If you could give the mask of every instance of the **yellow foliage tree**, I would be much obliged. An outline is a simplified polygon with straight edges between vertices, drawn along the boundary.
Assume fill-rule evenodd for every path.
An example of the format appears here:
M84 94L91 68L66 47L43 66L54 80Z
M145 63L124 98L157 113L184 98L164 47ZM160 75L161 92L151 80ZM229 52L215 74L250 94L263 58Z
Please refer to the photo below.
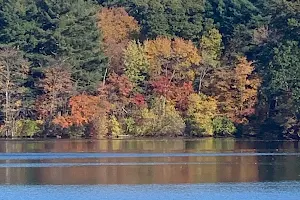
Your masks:
M213 135L214 132L213 127L213 118L216 116L217 112L217 102L214 98L206 96L202 94L191 94L189 97L187 116L187 131L188 131L190 135L198 136L209 135Z
M239 97L240 103L239 110L243 110L248 107L252 107L256 104L257 100L257 92L261 82L261 79L256 76L250 76L253 74L254 70L253 62L248 62L246 58L244 57L243 57L239 59L239 62L235 69L236 79L237 83L237 87L239 91Z
M168 38L164 37L159 37L154 40L147 40L144 44L147 57L150 63L150 71L151 75L155 77L160 75L169 76L177 80L184 80L193 81L195 77L194 71L191 68L191 66L199 64L201 59L197 49L191 41L187 41L180 38L176 38L172 40Z
M120 124L115 116L114 115L112 116L111 117L109 121L109 125L108 130L109 128L109 134L114 137L117 137L122 134L122 129Z
M134 41L130 41L125 51L124 52L124 56L125 74L134 85L137 86L142 83L143 83L146 77L145 76L149 68L149 62L147 58L146 59L146 54L143 46L141 43Z
M153 133L155 132L155 128L158 121L158 116L151 110L147 108L142 108L137 115L138 116L136 121L138 121L138 123L136 126L136 131L137 135L142 135L140 136L147 135L150 133L154 134Z

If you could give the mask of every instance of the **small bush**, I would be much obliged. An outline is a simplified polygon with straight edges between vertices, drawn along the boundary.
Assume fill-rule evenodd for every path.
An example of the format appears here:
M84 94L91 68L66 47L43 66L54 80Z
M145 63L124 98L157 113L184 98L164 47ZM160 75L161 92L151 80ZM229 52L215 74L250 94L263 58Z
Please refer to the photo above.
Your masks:
M35 135L36 134L41 131L41 126L42 122L41 121L37 121L28 119L21 119L23 120L18 120L16 123L16 136L20 136L31 137Z
M135 120L131 117L127 117L129 118L125 118L124 121L126 129L126 134L134 135L135 133Z
M232 121L230 120L226 117L217 117L213 119L213 124L214 134L217 135L231 135L235 133L236 132L236 128Z
M111 136L116 137L117 137L123 133L121 132L123 132L120 124L115 116L111 116L110 120L109 121L109 132Z
M151 110L147 108L143 108L135 117L136 117L135 130L135 134L139 136L151 135L155 135L155 129L159 120L157 115Z
M135 120L134 129L135 134L141 136L175 136L182 135L184 131L185 127L184 121L175 107L172 103L163 101L162 99L156 98L152 103L151 108L144 108L138 112L135 116Z
M182 135L184 131L185 127L185 125L184 121L180 115L178 111L177 112L173 104L167 103L165 107L165 114L160 116L160 120L158 124L159 124L156 134L166 136L164 135L171 136L175 136Z

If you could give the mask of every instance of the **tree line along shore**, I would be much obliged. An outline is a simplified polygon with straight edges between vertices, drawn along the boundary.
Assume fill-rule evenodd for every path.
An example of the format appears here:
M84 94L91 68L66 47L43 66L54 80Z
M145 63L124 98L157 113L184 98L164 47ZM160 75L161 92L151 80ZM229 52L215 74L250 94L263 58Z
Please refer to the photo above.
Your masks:
M205 137L250 136L262 138L288 138L299 139L300 127L300 2L295 0L111 0L0 0L0 137L119 137L123 136L142 137Z

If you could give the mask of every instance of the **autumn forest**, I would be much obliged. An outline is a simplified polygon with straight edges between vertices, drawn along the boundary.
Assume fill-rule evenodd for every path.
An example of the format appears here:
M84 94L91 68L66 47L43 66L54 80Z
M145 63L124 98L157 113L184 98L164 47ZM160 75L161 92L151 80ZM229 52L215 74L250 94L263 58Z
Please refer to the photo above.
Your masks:
M160 137L247 136L263 138L300 138L300 0L103 0L0 0L0 137L117 137L125 135L136 137Z

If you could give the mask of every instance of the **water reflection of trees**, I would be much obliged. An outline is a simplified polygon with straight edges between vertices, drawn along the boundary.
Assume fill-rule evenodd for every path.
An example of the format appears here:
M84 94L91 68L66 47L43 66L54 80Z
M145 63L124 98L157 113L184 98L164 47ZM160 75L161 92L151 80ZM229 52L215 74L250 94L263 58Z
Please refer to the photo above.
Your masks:
M88 162L121 163L145 163L143 162L152 163L156 162L165 163L177 163L166 165L144 165L118 166L120 165L104 166L68 167L38 168L0 168L1 183L22 183L65 184L138 184L165 183L190 183L213 182L248 181L255 181L259 179L257 165L253 164L257 162L256 157L216 157L174 157L152 158L106 158L95 160L64 160L59 162ZM236 143L233 139L229 140L204 139L204 140L135 140L105 140L91 141L85 140L81 141L75 140L69 140L40 142L36 141L25 142L17 141L12 143L7 143L5 148L0 147L1 152L88 152L187 152L216 151L221 152L234 151L236 147ZM199 164L188 164L190 163L201 163ZM59 161L50 161L54 163Z
M25 162L90 162L113 163L171 163L167 165L132 165L88 166L66 167L32 168L0 168L0 183L19 184L154 184L186 183L245 182L272 180L292 180L299 179L300 169L298 168L300 160L295 156L248 156L244 157L238 156L208 156L206 157L186 157L138 158L112 158L90 159L83 159L40 161L21 161ZM9 142L5 141L0 146L0 152L161 152L249 152L264 151L268 148L275 151L281 151L281 147L287 151L299 151L295 147L294 143L285 143L277 144L272 147L268 144L261 142L253 142L237 141L233 139L215 139L211 138L200 140L102 140L91 141L87 140L37 141L22 142L20 141ZM16 161L6 160L1 163L17 162Z

